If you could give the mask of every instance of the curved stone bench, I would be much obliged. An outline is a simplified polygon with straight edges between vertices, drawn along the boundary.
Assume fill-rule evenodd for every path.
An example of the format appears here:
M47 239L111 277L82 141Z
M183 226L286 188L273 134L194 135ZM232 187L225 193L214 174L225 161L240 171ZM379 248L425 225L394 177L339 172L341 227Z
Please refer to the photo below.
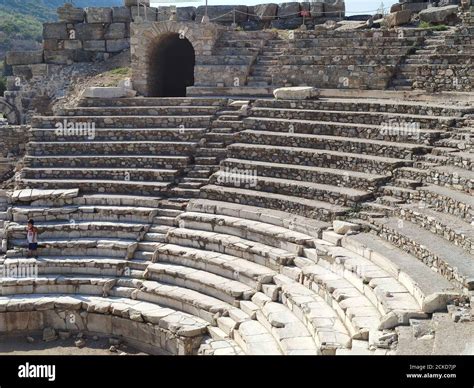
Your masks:
M389 157L399 159L412 159L414 155L422 155L430 151L431 147L423 145L410 143L393 142L381 140L355 138L344 136L337 136L310 134L289 133L253 130L245 130L238 133L237 138L239 142L251 144L265 144L275 146L288 146L306 148L330 150L344 152L351 152L363 154ZM381 132L389 131L388 129L380 128Z
M180 141L199 141L207 131L205 128L116 128L95 128L93 135L94 140L103 141L111 140L115 141L138 140L144 141L160 139L160 141L169 141L173 142ZM71 133L66 136L59 134L56 129L41 128L43 129L31 128L30 135L33 141L42 142L53 142L82 141L88 139L83 134Z
M178 228L168 231L167 240L173 244L208 250L222 253L248 260L272 269L277 271L280 266L289 264L294 260L295 256L287 251L277 248L270 247L266 245L234 236L230 235L191 229Z
M225 233L285 250L291 253L298 254L302 252L303 247L314 247L313 241L313 237L285 228L261 222L223 215L193 212L187 212L178 216L179 225L184 228L202 230L219 233Z
M77 221L73 220L73 222L36 222L35 225L38 229L38 236L40 240L54 238L78 238L93 237L98 239L103 238L137 239L149 230L150 225L143 223L134 223L103 221ZM24 225L9 223L6 229L8 238L15 239L26 238L26 229Z
M71 205L73 206L53 207L49 207L26 206L18 207L16 206L11 209L13 222L27 222L28 218L33 218L36 222L59 221L70 221L71 219L76 222L99 221L109 222L113 221L122 222L127 222L150 223L158 213L158 209L147 207L87 205Z
M236 302L241 299L248 300L256 291L252 288L238 281L232 280L225 277L208 272L176 264L158 263L149 264L144 275L145 279L156 280L171 285L175 285L199 292L221 300L233 305L239 304Z
M305 325L310 333L313 337L317 347L323 355L335 355L336 349L343 348L349 348L351 343L351 338L346 328L334 310L317 294L303 285L292 280L286 276L282 275L276 275L275 280L276 284L281 287L282 297L282 302L287 305L290 309Z
M268 208L274 210L285 211L290 214L294 214L305 217L312 218L322 221L329 221L345 214L349 208L321 201L311 200L299 197L288 195L284 195L232 187L228 187L213 185L207 185L201 188L201 197L209 200L226 201L257 207Z
M203 199L195 199L188 202L187 211L228 216L265 223L295 231L318 239L321 235L321 230L330 225L325 222L292 214L279 210L269 209L262 207L250 206L242 204Z
M187 267L202 270L231 279L239 281L259 291L262 284L271 283L276 272L266 267L238 257L220 253L172 244L159 244L155 253L156 261L174 264L181 264Z
M423 312L430 313L438 311L445 310L447 303L459 296L460 292L445 278L421 262L414 256L410 255L379 237L372 234L361 233L351 236L345 236L342 240L342 246L368 259L390 274L402 284L418 302Z
M473 256L468 253L461 248L451 244L447 244L445 239L430 232L408 221L398 219L393 217L382 219L375 219L371 221L379 230L379 235L405 251L412 254L425 264L461 288L468 290L474 289L474 268L472 264Z
M202 339L207 330L208 323L196 317L154 304L120 298L104 298L86 295L65 296L59 295L18 295L6 297L0 297L0 334L30 333L37 332L47 327L69 331L120 337L139 349L154 354L196 354Z
M342 187L349 187L363 191L374 191L390 179L389 175L372 174L358 171L344 170L333 168L298 165L260 161L255 161L231 158L227 158L221 162L221 170L231 171L235 169L243 171L253 171L259 176L263 176L293 180L297 180L325 184Z

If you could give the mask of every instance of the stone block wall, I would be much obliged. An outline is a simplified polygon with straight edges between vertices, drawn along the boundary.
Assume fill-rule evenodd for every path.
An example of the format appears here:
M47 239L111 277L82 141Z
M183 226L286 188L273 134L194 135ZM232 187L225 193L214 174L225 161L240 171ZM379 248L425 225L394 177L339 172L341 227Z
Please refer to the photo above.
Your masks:
M13 175L15 166L20 159L24 156L27 142L28 142L28 127L24 126L17 126L8 125L4 126L0 126L0 183Z

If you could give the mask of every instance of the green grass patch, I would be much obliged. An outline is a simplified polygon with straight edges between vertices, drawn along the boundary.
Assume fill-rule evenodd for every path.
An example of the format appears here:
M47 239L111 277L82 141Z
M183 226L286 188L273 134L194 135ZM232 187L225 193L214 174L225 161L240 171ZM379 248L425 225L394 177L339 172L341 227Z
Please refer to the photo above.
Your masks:
M423 21L419 23L419 28L426 29L430 29L434 31L444 31L448 30L448 28L447 26L442 24L438 25L434 25L428 22Z

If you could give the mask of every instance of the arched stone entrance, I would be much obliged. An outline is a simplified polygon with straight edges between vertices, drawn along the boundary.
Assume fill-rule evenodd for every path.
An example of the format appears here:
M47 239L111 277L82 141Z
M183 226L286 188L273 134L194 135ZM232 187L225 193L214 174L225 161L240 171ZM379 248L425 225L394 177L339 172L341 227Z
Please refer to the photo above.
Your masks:
M148 85L148 96L155 97L182 97L186 96L186 87L194 85L195 50L187 38L183 35L176 33L169 32L161 35L152 45L148 59L149 74Z
M222 27L212 23L203 24L192 22L181 22L168 21L164 22L135 22L131 24L131 51L133 88L140 94L146 96L163 94L153 88L157 87L157 78L160 79L160 69L154 65L161 64L160 51L167 48L173 52L173 47L178 48L180 52L190 52L189 45L193 48L196 61L196 65L194 69L194 85L200 85L207 76L207 66L198 66L203 57L212 55L213 47L220 33ZM185 38L180 43L176 42L176 36Z
M21 124L20 123L20 119L18 114L15 108L7 102L4 98L0 98L0 117L3 116L7 119L8 124L15 125Z

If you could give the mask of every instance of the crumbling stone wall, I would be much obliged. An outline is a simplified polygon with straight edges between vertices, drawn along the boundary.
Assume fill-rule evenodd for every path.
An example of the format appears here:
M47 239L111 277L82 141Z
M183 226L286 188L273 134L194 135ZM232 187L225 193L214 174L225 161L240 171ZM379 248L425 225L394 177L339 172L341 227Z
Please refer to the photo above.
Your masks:
M12 176L16 163L25 155L26 144L28 141L28 127L24 126L17 126L7 125L5 126L0 126L0 183Z

